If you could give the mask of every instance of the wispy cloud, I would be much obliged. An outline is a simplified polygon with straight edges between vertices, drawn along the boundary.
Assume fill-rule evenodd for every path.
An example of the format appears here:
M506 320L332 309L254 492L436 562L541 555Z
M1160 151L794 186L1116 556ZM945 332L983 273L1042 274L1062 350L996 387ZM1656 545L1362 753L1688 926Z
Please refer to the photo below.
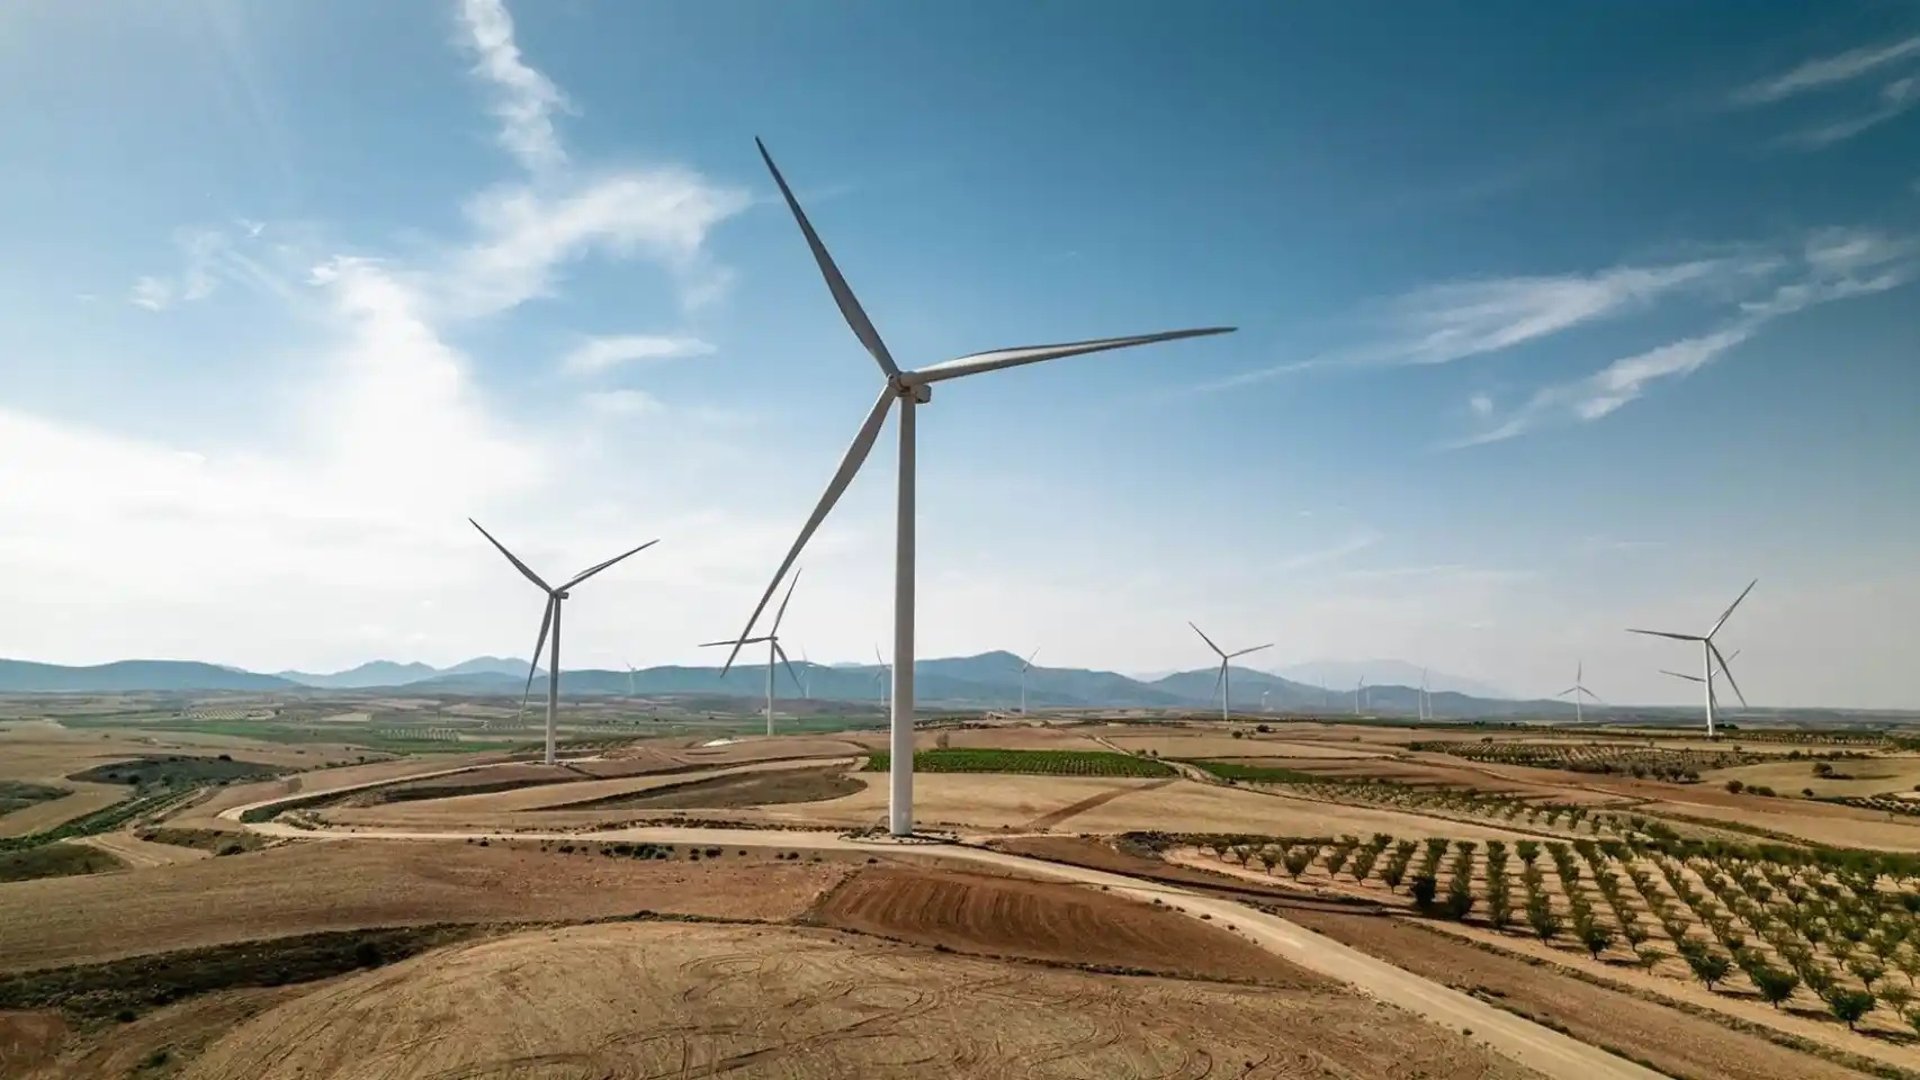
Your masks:
M1281 558L1270 566L1274 572L1290 572L1339 561L1349 556L1373 547L1383 539L1382 534L1372 529L1361 529L1339 542L1324 548L1301 552Z
M1887 43L1861 47L1834 55L1809 60L1785 72L1749 85L1734 92L1731 98L1735 104L1749 106L1769 103L1860 78L1889 65L1912 59L1920 59L1920 34Z
M1909 76L1887 84L1881 91L1880 102L1873 108L1863 113L1783 136L1779 141L1782 145L1805 150L1819 149L1854 137L1868 130L1895 119L1920 105L1920 78Z
M1593 273L1469 280L1424 287L1390 302L1376 339L1358 346L1242 374L1207 385L1203 389L1227 389L1314 368L1445 364L1534 342L1586 325L1647 308L1678 291L1722 289L1729 280L1763 275L1775 265L1771 261L1741 256L1645 266L1620 266Z
M1737 303L1733 316L1716 329L1675 340L1617 360L1586 377L1538 389L1527 401L1493 426L1447 445L1457 448L1503 441L1554 422L1594 422L1641 398L1655 382L1688 376L1753 338L1772 320L1832 301L1882 292L1901 286L1920 276L1920 240L1910 237L1892 237L1871 230L1827 229L1812 234L1799 254L1799 278L1773 288L1766 297Z
M562 370L569 374L582 376L602 373L624 364L639 361L705 356L715 353L715 347L709 343L694 337L634 335L621 335L587 339L562 359Z
M625 418L662 413L666 407L655 397L643 391L631 388L590 393L583 396L583 402L590 411L600 416Z
M502 0L465 0L460 12L468 46L478 57L474 71L492 87L492 112L500 122L499 142L527 169L537 173L564 165L568 158L555 129L554 114L567 108L567 98L547 76L524 63L517 43L513 21Z

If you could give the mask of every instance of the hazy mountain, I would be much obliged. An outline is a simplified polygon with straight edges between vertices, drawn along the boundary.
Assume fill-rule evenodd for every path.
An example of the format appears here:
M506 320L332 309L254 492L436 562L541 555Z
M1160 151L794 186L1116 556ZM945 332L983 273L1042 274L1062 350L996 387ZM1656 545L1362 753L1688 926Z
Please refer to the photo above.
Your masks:
M397 694L520 695L526 686L525 661L483 656L446 669L376 660L347 671L327 674L288 673L288 679L189 662L130 661L83 669L0 660L0 692L104 692L138 690L276 690L307 686L333 690L376 689ZM1178 672L1147 682L1108 671L1037 666L1026 673L1027 701L1031 707L1217 709L1217 667ZM634 671L594 669L562 671L562 692L568 695L705 695L752 699L765 695L766 666L748 657L722 677L719 667L659 666ZM925 659L916 666L916 701L931 706L1011 710L1020 704L1021 658L1003 650L973 656ZM1245 715L1262 709L1347 715L1352 711L1352 688L1332 690L1237 666L1231 671L1234 710ZM801 662L776 670L780 698L801 697L800 683L814 700L880 703L886 687L879 665L820 665ZM1437 717L1571 713L1571 706L1558 702L1517 702L1436 690L1431 699ZM1370 715L1415 715L1419 692L1406 685L1369 686L1366 711ZM545 694L545 671L539 671L532 691L537 699Z
M96 692L220 690L259 691L297 689L299 684L283 678L192 661L130 660L87 666L68 666L0 659L0 692L31 693L54 692Z
M1396 658L1353 661L1319 661L1294 665L1280 669L1279 674L1288 679L1350 693L1358 680L1364 678L1371 685L1421 686L1422 667ZM1508 696L1505 692L1488 684L1436 670L1428 672L1428 689L1432 692L1450 691L1475 697L1502 698Z
M415 683L439 674L439 669L420 662L402 664L384 660L374 660L344 671L332 673L310 673L295 671L284 671L277 673L278 677L312 687L336 689L346 689L399 686Z

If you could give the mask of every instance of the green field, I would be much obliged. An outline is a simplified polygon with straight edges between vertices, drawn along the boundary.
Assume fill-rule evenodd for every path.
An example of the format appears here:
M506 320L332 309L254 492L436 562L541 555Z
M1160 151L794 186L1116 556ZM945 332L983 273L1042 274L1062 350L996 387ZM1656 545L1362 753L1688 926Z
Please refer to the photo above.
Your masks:
M50 844L16 851L0 851L0 882L14 882L43 878L89 874L125 868L125 864L113 855L95 848L76 844Z
M35 848L69 838L92 835L113 830L137 817L155 812L184 797L184 792L174 789L164 788L153 794L143 794L114 803L95 812L64 823L52 829L20 837L0 838L0 852Z
M914 755L914 771L930 773L1003 773L1037 775L1159 778L1178 775L1172 767L1157 760L1108 751L982 749L939 749L920 751ZM874 772L888 771L890 754L878 752L870 756L864 771Z
M234 760L228 753L215 756L165 755L149 755L130 760L100 765L68 775L67 779L76 781L125 784L143 788L157 786L180 786L273 778L291 770L285 768L252 762Z
M1292 769L1210 760L1192 760L1187 762L1222 779L1255 783L1326 783L1329 778Z

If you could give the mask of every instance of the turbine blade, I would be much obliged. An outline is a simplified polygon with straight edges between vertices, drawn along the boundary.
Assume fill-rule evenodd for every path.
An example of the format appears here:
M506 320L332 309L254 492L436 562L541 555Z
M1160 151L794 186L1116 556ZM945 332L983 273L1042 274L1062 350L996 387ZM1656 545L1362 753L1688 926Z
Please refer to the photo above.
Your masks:
M1236 657L1259 651L1272 647L1273 642L1261 645L1244 649L1228 654L1228 658Z
M1037 655L1038 649L1036 648L1023 663L1021 669L1021 673L1023 674L1032 669L1034 659Z
M803 571L802 567L796 570L787 592L777 612L770 631L769 638L776 635L797 583L799 577Z
M1220 689L1227 672L1227 664L1224 658L1217 672L1216 679L1215 692L1218 693Z
M698 647L708 647L729 646L761 643L770 640L766 636L735 639L701 643Z
M1746 588L1707 633L1706 637L1710 639L1714 636L1757 583L1757 577Z
M543 618L533 652L525 687L523 691L523 700L520 712L516 718L516 722L523 717L530 698L531 684L537 671L541 651L545 645L557 601L550 593L543 613Z
M894 388L890 385L882 390L871 411L856 435L833 478L758 602L740 636L747 638L778 585L795 561L807 542L831 510L869 454L895 396ZM738 656L737 647L723 666L723 677Z
M1198 633L1208 645L1214 651L1224 659L1226 654L1209 638L1193 622L1189 621L1189 625Z
M1592 701L1598 704L1604 704L1604 701L1591 691L1581 686L1580 692Z
M1668 670L1664 669L1660 669L1661 673L1674 677L1694 682L1704 682L1703 677Z
M1071 356L1181 339L1233 332L1234 327L1211 327L1057 344L1003 349L973 354L942 362L908 373L908 381L915 383L930 383L952 378Z
M876 330L807 217L761 140L756 138L756 145L802 231L820 270L844 318L859 340L874 358L889 379L898 378L901 373Z
M1744 708L1748 706L1745 698L1732 674L1725 657L1721 656L1716 646L1709 639L1707 647L1719 663L1721 672L1735 691Z
M552 592L551 587L518 558L514 555L473 519L469 518L470 523L478 530L525 576L532 582L545 591Z
M656 544L659 540L655 539L647 542L622 554L598 564L578 574L560 587L560 591L565 591L625 559Z
M796 688L804 692L804 685L801 681L783 648L775 641L772 646L776 654L787 670Z
M1704 640L1701 636L1667 632L1629 628L1626 632L1654 636L1659 636L1682 641L1700 641Z
M1561 697L1576 693L1576 691L1580 689L1579 687L1573 687L1563 691L1555 695L1557 697Z

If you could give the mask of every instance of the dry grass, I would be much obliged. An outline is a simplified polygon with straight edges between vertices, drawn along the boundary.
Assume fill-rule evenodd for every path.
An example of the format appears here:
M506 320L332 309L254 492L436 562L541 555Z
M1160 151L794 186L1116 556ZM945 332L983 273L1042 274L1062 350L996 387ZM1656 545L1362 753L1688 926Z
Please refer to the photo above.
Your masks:
M1463 1038L1349 994L1108 976L1008 965L808 930L626 923L528 934L456 947L339 981L267 1012L211 1046L186 1075L202 1078L429 1075L716 1075L808 1077L940 1075L1099 1076L1175 1075L1204 1062L1231 1062L1240 1076L1511 1077L1529 1075Z
M536 847L442 842L313 842L135 872L17 883L0 888L0 969L17 970L108 960L124 956L326 930L429 923L593 918L648 910L742 918L792 918L846 873L841 862L778 863L769 857L736 857L693 863L540 852Z

